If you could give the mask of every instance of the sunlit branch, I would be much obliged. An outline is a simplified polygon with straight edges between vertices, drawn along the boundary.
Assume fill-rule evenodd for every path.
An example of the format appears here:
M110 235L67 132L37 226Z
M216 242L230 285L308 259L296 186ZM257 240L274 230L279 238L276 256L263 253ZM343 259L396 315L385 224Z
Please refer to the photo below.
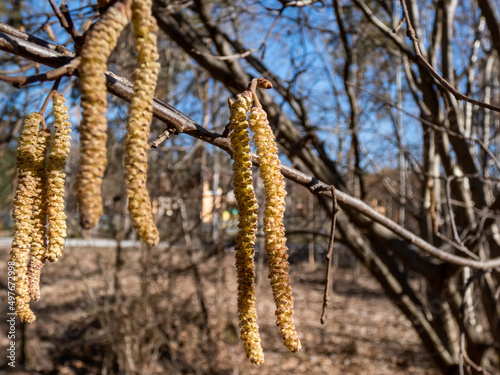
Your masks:
M225 56L220 56L209 54L204 53L196 50L197 49L192 49L192 52L196 54L201 55L207 56L221 61L230 60L234 60L247 57L248 56L257 51L256 49L250 49L242 53L233 55Z

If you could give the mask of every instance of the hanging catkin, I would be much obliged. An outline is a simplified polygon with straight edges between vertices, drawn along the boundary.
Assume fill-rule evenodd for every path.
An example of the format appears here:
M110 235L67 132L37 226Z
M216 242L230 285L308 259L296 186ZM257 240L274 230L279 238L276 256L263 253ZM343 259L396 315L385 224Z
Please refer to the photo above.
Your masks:
M82 114L82 120L80 132L81 160L76 183L81 225L85 230L96 226L103 211L101 193L101 185L107 162L106 152L107 128L106 114L107 98L105 73L109 56L116 45L119 36L125 25L129 22L130 14L128 7L121 3L115 3L104 14L100 20L96 22L93 28L87 32L81 54L81 62L79 67Z
M236 240L236 264L238 287L238 305L240 336L244 344L246 353L251 362L258 365L264 362L263 354L257 321L254 262L254 248L257 225L257 214L258 206L253 188L251 170L252 165L250 153L247 114L250 109L252 101L252 94L249 90L237 96L237 101L230 104L230 138L233 149L233 167L234 175L233 180L235 195L237 202L239 214L239 230Z
M154 93L160 65L158 61L159 57L157 50L157 24L151 13L152 1L148 0L134 0L132 4L132 20L134 27L134 34L138 55L138 66L134 74L134 91L130 105L125 144L126 149L125 158L128 206L134 228L138 231L139 238L146 244L151 246L157 244L159 240L159 234L154 222L149 194L146 187L148 166L147 159L148 140L151 121Z
M30 297L34 300L39 300L40 296L40 289L39 284L41 271L47 246L46 237L46 224L47 206L46 202L47 184L46 157L48 146L49 146L51 133L48 129L43 129L38 132L38 140L33 161L33 165L35 188L35 193L33 198L31 219L33 229L31 237L30 258L28 265L28 280Z
M36 187L34 173L34 159L38 142L38 130L43 117L38 113L31 113L25 120L23 130L19 140L17 160L18 180L18 184L13 204L14 236L9 259L15 263L15 285L16 303L15 301L16 313L22 322L27 322L31 323L35 320L35 316L28 306L30 301L27 271L29 252L33 227L31 219L33 199Z
M293 321L293 306L292 291L290 283L288 257L286 244L285 229L283 223L283 219L285 208L285 198L286 194L283 177L280 171L280 161L278 157L278 151L273 132L268 121L266 112L261 108L253 107L250 112L249 119L250 129L255 133L253 138L256 146L260 164L259 169L264 185L266 198L264 222L264 231L270 271L269 272L274 300L276 305L277 324L286 347L293 352L300 350L301 346Z
M48 261L55 262L61 256L66 237L66 216L64 208L65 184L65 174L64 170L70 147L70 126L68 111L68 107L65 106L65 98L57 92L53 97L54 133L51 151L49 156L48 167L47 198L47 209L49 226L48 247L45 257Z

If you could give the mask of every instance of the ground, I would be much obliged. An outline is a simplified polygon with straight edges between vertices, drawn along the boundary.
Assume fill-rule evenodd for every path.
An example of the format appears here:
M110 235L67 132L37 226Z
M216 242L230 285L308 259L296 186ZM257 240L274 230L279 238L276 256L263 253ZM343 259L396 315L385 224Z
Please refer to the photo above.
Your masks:
M424 349L411 325L383 293L375 281L363 269L354 282L352 269L336 269L333 274L334 285L325 325L320 324L324 279L324 265L292 264L292 283L295 302L295 322L304 349L295 355L284 348L274 321L274 306L265 268L259 267L257 288L258 316L266 362L258 367L248 363L237 335L236 286L232 252L228 249L212 256L176 247L149 252L144 249L126 248L117 259L115 249L69 248L59 262L44 266L42 278L42 299L32 305L38 321L26 327L25 370L21 372L22 350L17 350L17 374L178 374L358 374L439 374L431 357ZM9 248L2 248L0 274L5 275ZM6 306L6 275L1 283L4 290L0 298L1 306ZM3 352L8 343L6 334L1 334L0 345ZM0 372L7 369L5 356L0 356ZM18 324L16 333L19 346L22 329ZM5 318L7 309L1 308Z

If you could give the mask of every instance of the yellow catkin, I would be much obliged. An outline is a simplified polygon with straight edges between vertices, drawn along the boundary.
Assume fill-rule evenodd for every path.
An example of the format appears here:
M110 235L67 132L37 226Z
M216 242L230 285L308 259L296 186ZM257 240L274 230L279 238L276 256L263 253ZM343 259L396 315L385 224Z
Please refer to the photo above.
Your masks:
M40 289L39 285L40 279L40 275L47 246L46 237L46 224L47 206L46 202L47 184L46 156L51 134L49 130L45 129L39 131L38 136L38 140L33 163L35 186L35 192L32 207L32 222L33 230L31 238L30 257L28 265L28 277L29 291L31 299L38 300L40 297Z
M101 185L107 162L106 152L107 128L106 114L107 98L105 73L109 56L116 45L119 35L129 20L130 11L123 3L116 3L105 12L99 21L95 23L93 28L87 32L81 54L81 62L79 67L82 114L82 121L80 131L81 158L76 187L79 206L81 226L86 229L94 228L103 212L101 192Z
M43 262L39 258L35 257L31 257L29 260L27 270L28 283L29 293L30 298L36 301L40 299L41 294L40 293L40 281L41 271L43 266Z
M19 140L17 161L18 177L18 184L13 204L14 233L10 256L10 260L15 263L15 291L16 299L15 303L16 313L22 322L26 322L31 323L35 320L35 316L29 307L30 298L27 274L27 270L31 237L33 228L31 219L32 211L33 199L36 187L33 167L38 141L38 133L40 124L43 118L39 113L31 113L25 120L23 130Z
M152 115L154 93L160 65L158 61L159 57L157 50L157 24L151 13L152 0L134 0L132 4L132 20L134 27L134 34L138 55L138 65L134 75L134 91L130 105L125 144L125 157L127 192L129 203L128 207L134 228L138 231L139 238L145 243L150 246L157 244L159 240L159 234L154 222L149 194L146 186L148 165L147 160L148 140Z
M252 94L249 90L237 96L237 101L230 105L230 127L231 133L230 138L233 149L233 167L234 175L233 180L235 195L237 201L239 214L239 230L236 240L236 265L238 285L238 304L240 335L245 347L246 354L252 363L259 365L264 362L264 358L257 320L255 284L254 259L255 252L254 248L257 225L257 214L258 206L253 188L251 170L252 165L250 153L247 114L250 109L252 101Z
M48 248L45 257L49 261L54 262L58 260L62 253L67 233L66 218L64 202L65 190L65 179L66 175L64 171L70 148L70 139L71 125L69 121L68 108L65 104L65 98L57 92L53 97L54 133L51 151L49 156L48 169L47 198L47 208L49 227L49 237Z
M266 247L270 271L269 273L276 309L277 324L285 345L290 351L295 352L302 348L293 321L293 306L292 291L290 283L288 257L286 244L285 229L283 223L283 219L285 208L285 198L286 194L283 177L280 171L280 161L278 157L278 151L273 132L269 124L266 112L261 108L252 108L249 117L250 129L255 133L254 138L260 163L259 169L264 185L266 198L264 224Z

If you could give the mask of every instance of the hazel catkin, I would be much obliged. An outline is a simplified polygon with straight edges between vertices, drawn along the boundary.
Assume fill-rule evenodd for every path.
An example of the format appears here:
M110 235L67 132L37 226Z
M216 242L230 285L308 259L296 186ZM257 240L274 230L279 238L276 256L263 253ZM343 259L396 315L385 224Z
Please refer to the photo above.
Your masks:
M138 231L139 238L149 246L156 245L159 240L159 234L154 222L149 194L146 186L148 165L147 160L148 141L150 126L152 118L153 99L160 65L158 61L159 57L157 50L157 36L158 30L155 18L151 14L152 0L133 0L132 5L132 20L138 55L137 59L138 65L134 74L134 90L130 104L125 143L125 159L128 206L134 228Z
M257 214L258 206L253 188L251 170L252 165L250 152L247 115L252 102L252 94L249 90L237 96L237 101L230 104L230 139L233 150L233 167L234 175L233 180L235 196L237 202L239 214L239 230L236 240L236 264L238 288L238 305L240 336L244 344L246 353L251 362L258 365L264 362L264 358L257 320L255 284L254 259L255 252L254 248L257 225Z
M106 152L107 128L106 114L107 98L105 73L109 56L116 45L119 36L124 27L129 23L130 11L126 5L118 2L111 6L86 34L81 53L81 62L79 67L82 116L82 121L80 131L81 159L76 186L79 206L81 226L85 229L94 228L103 212L101 192L101 185L107 162Z
M278 151L273 132L269 124L266 112L261 108L253 107L250 112L249 119L250 128L254 133L254 138L260 163L259 170L264 184L266 199L264 221L264 229L267 255L268 253L269 272L274 300L276 305L276 318L284 344L290 351L295 352L301 349L301 345L293 321L293 304L292 291L290 283L289 267L283 218L285 209L285 198L286 194L283 177L280 171L280 161L278 157Z
M47 210L49 226L48 241L48 249L44 258L54 263L62 254L66 237L66 216L64 207L65 185L65 174L64 170L69 152L70 148L70 139L71 125L69 121L68 108L65 104L65 97L57 92L53 97L54 134L48 162L47 201Z
M15 305L16 313L22 322L26 322L31 323L35 320L35 316L29 307L29 303L30 299L27 272L30 245L33 228L31 217L32 213L33 198L36 190L35 175L34 166L36 150L38 143L38 133L40 124L43 118L41 114L37 113L32 113L25 119L22 133L19 140L17 160L18 180L18 184L13 204L14 233L10 255L10 259L15 265Z
M37 143L32 166L34 174L35 188L32 205L32 215L31 219L33 229L31 237L30 258L28 265L28 280L30 297L34 300L39 300L40 296L40 289L39 285L40 279L40 275L44 260L45 253L47 248L46 235L46 223L47 207L46 203L47 183L46 156L50 140L51 134L48 129L43 129L38 132Z

